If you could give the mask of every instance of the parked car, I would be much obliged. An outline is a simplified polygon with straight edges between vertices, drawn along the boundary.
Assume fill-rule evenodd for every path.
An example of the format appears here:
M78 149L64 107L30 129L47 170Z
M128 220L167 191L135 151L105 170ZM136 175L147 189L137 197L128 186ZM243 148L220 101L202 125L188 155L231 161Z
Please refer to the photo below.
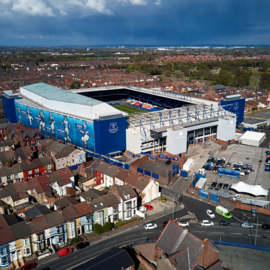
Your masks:
M205 170L212 170L213 167L211 165L208 165L203 167Z
M270 155L270 151L268 150L264 152L267 154L265 155Z
M235 162L235 165L243 166L243 163L241 162Z
M62 257L69 254L73 252L73 249L71 248L63 248L59 250L58 249L58 253L59 257Z
M231 226L231 223L227 221L220 221L219 224L221 226Z
M218 183L217 188L219 188L220 189L223 185L223 183Z
M270 224L263 224L262 227L265 231L266 230L270 229Z
M215 224L211 221L207 220L202 220L201 225L204 226L212 226Z
M226 167L230 167L231 165L231 163L229 161L226 165Z
M167 160L165 163L166 165L170 165L171 164L171 160Z
M189 226L189 223L186 221L179 221L178 224L183 227L185 227Z
M218 182L212 182L211 187L214 188L216 187L217 183Z
M241 225L242 228L253 228L254 227L253 224L252 224L248 222L243 222Z
M215 218L215 214L210 210L206 210L207 215L211 218Z
M149 204L145 204L144 207L149 210L152 210L153 208L153 206Z
M229 184L224 184L223 187L223 189L229 189Z
M35 263L31 263L23 265L21 269L24 270L30 270L36 267L38 265Z
M163 226L165 227L167 225L168 221L164 221L166 222L163 222Z
M165 203L167 202L167 199L164 197L159 197L158 200Z
M157 224L155 223L149 223L145 225L145 228L146 230L153 229L157 228Z
M240 195L238 194L237 194L233 196L233 200L235 201L240 199Z
M84 248L89 246L89 243L87 242L83 242L76 245L76 247L77 250L80 250Z

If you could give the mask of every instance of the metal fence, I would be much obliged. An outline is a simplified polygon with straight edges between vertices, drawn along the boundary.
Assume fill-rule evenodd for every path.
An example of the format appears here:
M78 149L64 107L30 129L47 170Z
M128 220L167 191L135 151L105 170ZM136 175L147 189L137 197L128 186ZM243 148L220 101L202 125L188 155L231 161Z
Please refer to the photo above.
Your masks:
M233 246L237 247L253 249L258 250L270 252L270 247L257 245L241 243L236 242L224 241L214 241L214 244L218 245Z

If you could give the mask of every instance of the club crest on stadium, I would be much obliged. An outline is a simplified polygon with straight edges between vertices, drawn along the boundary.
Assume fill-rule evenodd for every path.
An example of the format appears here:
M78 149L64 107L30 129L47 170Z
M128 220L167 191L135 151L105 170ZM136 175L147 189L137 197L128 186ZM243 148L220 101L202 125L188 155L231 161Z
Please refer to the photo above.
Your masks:
M234 109L235 111L239 109L239 102L235 102L234 105Z
M110 125L109 132L112 133L116 133L118 130L117 122L112 122L114 123L110 123Z

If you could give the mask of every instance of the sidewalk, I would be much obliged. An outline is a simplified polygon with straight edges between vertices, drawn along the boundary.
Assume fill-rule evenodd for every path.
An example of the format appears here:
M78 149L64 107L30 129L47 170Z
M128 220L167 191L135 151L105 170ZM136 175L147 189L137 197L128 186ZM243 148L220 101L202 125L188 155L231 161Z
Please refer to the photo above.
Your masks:
M172 215L172 208L169 209L152 215L151 214L147 216L146 217L145 219L141 219L138 221L134 223L128 224L115 230L102 234L90 240L91 245L101 242L108 239L109 238L119 235L132 229L139 226L149 222L167 215L171 213ZM58 258L59 258L58 253L55 253L45 258L38 260L38 266L52 261ZM184 205L183 204L179 205L181 206L177 205L175 209L175 212L184 209ZM76 248L75 250L74 248L74 252L77 252Z

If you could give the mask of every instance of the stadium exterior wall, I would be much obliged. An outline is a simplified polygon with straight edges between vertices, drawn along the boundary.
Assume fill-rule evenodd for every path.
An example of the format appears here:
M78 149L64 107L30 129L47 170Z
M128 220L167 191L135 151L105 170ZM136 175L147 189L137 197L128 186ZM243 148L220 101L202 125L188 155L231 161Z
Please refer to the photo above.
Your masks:
M225 106L223 108L226 110L236 114L237 118L236 122L238 123L243 122L244 118L245 103L245 99L243 98L239 99L233 100L221 100L221 106Z

